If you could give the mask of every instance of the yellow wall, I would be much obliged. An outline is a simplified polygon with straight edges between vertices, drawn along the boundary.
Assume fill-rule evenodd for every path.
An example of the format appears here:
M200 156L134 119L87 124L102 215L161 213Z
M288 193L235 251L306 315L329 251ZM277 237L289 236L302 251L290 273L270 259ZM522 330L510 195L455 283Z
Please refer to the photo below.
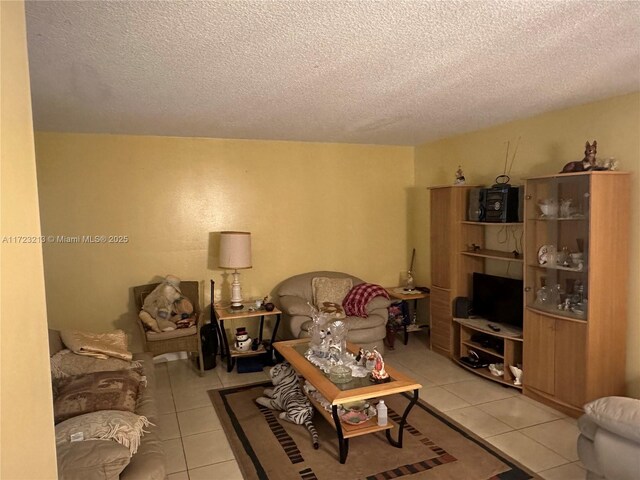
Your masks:
M585 141L598 140L598 158L616 157L622 171L632 171L631 239L631 256L628 311L627 378L629 394L640 397L640 248L640 97L640 92L553 112L426 144L416 148L415 177L417 187L452 183L457 165L462 165L467 183L487 185L494 183L494 178L503 171L507 140L511 142L511 153L519 135L522 139L511 173L513 184L521 183L522 178L559 172L567 161L582 160ZM428 249L429 237L428 221L429 215L429 202L423 202L410 214L415 224L426 226L422 229L416 229L414 239L419 248ZM420 259L417 268L417 278L423 282L429 282L429 259L425 256Z
M37 133L36 146L43 234L50 235L128 235L128 244L46 244L44 250L48 314L52 328L72 327L100 331L120 327L132 332L130 287L152 281L156 276L172 273L183 279L201 280L208 301L209 279L228 297L229 280L222 284L222 270L217 269L215 236L210 233L225 230L244 230L252 232L253 269L241 271L244 297L266 296L281 281L294 274L321 269L345 271L377 284L395 285L407 261L407 228L406 209L409 187L413 185L413 147L397 147L217 139Z
M1 146L1 236L3 240L0 249L1 260L0 375L0 477L4 479L41 479L56 478L56 466L51 385L50 381L42 249L40 244L6 243L12 241L14 236L38 236L40 232L37 186L26 41L24 6L22 2L0 2L1 40L1 112L0 116Z

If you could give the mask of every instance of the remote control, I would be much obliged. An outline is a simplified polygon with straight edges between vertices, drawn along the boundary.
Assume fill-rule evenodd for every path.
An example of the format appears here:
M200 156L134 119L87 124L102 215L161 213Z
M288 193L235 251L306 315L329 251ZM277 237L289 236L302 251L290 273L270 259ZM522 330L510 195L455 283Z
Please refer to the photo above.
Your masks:
M487 326L494 331L497 332L501 330L498 326L492 324L488 324Z

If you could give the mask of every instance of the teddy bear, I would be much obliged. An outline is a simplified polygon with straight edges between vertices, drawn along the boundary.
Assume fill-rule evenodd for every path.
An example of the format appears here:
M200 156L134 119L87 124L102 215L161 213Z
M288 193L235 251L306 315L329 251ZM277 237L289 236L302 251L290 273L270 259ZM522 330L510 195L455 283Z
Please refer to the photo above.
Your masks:
M142 309L139 316L146 328L157 333L174 330L177 324L172 320L176 314L174 304L182 299L188 300L183 297L179 287L181 281L178 277L171 275L167 275L162 283L161 283L145 298ZM182 312L180 310L180 319ZM192 305L190 310L193 311Z
M193 316L194 308L191 302L186 297L182 297L173 303L173 308L171 320L175 325L176 328L188 328L195 324L195 319Z

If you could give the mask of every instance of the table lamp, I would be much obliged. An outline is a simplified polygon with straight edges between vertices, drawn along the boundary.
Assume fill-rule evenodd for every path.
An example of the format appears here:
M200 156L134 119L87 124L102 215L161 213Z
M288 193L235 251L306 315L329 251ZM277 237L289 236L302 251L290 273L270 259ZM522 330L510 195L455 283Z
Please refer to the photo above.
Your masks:
M231 287L231 309L243 309L240 281L238 269L243 269L252 268L251 261L251 232L223 231L220 236L219 267L225 269L233 269L233 281Z

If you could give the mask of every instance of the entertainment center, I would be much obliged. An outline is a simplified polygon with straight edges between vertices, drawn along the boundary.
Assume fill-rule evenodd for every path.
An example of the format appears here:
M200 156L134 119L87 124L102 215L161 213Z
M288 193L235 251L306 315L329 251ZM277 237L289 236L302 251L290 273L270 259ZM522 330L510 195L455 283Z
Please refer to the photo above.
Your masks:
M457 185L431 188L431 248L432 270L431 306L431 349L447 356L464 368L491 380L523 390L524 394L574 416L580 415L585 402L604 396L624 394L628 260L630 183L628 173L613 171L590 171L552 175L527 179L520 197L519 222L504 222L467 220L477 201L478 186ZM520 302L514 301L514 288L522 288ZM473 307L488 318L475 318ZM464 315L467 303L471 306L471 315ZM522 386L513 373L522 373ZM512 317L504 312L513 311Z

